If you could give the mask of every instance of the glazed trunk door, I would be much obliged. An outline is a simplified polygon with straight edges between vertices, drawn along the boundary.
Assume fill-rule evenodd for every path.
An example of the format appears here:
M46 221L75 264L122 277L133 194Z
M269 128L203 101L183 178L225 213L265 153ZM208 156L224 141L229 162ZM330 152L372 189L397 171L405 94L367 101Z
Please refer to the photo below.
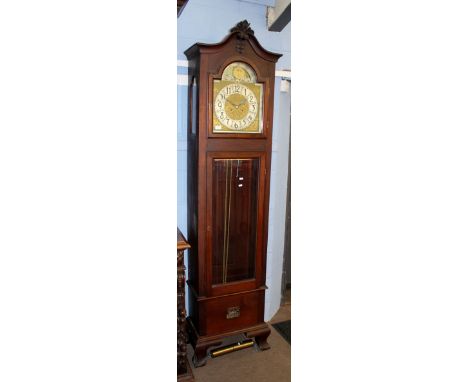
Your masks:
M255 278L255 256L257 207L259 159L215 159L213 165L213 188L212 201L214 205L213 214L213 234L212 281L213 285L225 284Z
M208 224L211 228L208 232L208 256L211 272L208 272L208 284L211 288L211 294L216 295L254 289L257 285L259 266L258 262L260 258L258 254L262 247L261 227L263 226L261 210L264 188L264 154L241 153L219 154L211 153L208 159L208 192L207 196L208 208Z

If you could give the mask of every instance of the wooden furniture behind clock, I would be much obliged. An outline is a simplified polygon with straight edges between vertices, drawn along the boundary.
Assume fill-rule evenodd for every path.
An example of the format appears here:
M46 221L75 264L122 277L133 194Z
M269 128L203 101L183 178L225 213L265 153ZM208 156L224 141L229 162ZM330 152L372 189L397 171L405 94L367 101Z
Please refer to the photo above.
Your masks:
M189 268L188 275L190 314L188 321L189 338L194 348L194 363L196 367L205 365L209 348L220 345L226 336L241 335L254 339L260 350L269 349L267 340L270 330L264 319L264 309L269 198L275 64L281 55L267 51L259 44L248 22L244 20L236 25L222 42L215 44L197 43L185 51L189 64L188 179L188 239L192 246L189 252Z
M186 319L185 296L185 276L184 253L186 249L191 248L178 228L177 230L177 371L178 381L190 382L194 381L193 376L187 357L187 342Z

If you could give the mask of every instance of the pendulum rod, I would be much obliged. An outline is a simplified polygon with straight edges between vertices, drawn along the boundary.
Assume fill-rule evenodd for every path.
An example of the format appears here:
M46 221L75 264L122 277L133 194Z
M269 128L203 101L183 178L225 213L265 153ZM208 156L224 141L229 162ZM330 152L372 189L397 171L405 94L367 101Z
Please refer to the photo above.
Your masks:
M229 234L231 198L232 169L232 160L226 160L227 164L226 173L225 206L224 213L224 235L223 258L223 278L222 282L225 283L227 282L228 261L229 249Z
M230 162L229 170L230 174L229 175L229 190L228 211L228 216L227 221L228 219L227 230L227 238L226 259L226 270L224 282L225 284L227 281L228 262L229 254L229 242L230 234L229 236L230 230L230 215L231 207L232 187L232 162L230 159L229 164Z
M223 263L223 267L222 282L224 283L226 269L225 268L226 247L227 222L227 203L228 199L227 195L228 179L228 163L226 163L226 169L225 186L225 190L224 211L224 229L223 234L224 232L223 243L223 259L222 257Z
M229 172L228 199L228 203L227 224L227 231L226 238L227 236L226 245L226 271L224 277L224 283L228 282L227 281L228 268L229 250L229 231L231 219L231 194L232 186L232 161L230 160L228 161L229 165Z

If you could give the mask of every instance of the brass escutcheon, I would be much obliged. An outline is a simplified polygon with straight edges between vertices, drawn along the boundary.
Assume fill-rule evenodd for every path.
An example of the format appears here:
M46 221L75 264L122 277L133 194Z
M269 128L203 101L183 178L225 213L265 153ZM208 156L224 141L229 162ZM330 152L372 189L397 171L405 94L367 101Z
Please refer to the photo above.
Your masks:
M227 314L226 318L228 319L232 319L240 316L240 307L238 306L234 307L229 307L227 310Z

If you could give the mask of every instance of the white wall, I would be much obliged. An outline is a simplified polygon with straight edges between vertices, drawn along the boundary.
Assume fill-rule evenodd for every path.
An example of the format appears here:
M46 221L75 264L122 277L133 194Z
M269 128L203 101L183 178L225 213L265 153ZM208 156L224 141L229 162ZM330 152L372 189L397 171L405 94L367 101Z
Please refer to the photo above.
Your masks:
M213 43L221 41L238 22L247 19L250 23L259 42L268 50L283 54L277 64L277 70L290 69L290 24L281 32L268 32L266 22L266 5L234 0L215 1L211 0L190 0L178 20L178 72L179 76L178 85L178 164L177 168L178 190L177 200L178 206L178 225L183 233L187 234L187 168L186 164L187 146L186 138L187 124L187 88L185 78L188 70L184 65L186 59L183 52L196 42ZM281 294L281 283L283 260L285 215L287 190L289 132L290 128L290 93L284 93L280 92L281 77L276 77L271 175L269 235L267 254L267 271L266 278L268 289L266 293L265 308L265 320L269 320L276 312L280 306Z

